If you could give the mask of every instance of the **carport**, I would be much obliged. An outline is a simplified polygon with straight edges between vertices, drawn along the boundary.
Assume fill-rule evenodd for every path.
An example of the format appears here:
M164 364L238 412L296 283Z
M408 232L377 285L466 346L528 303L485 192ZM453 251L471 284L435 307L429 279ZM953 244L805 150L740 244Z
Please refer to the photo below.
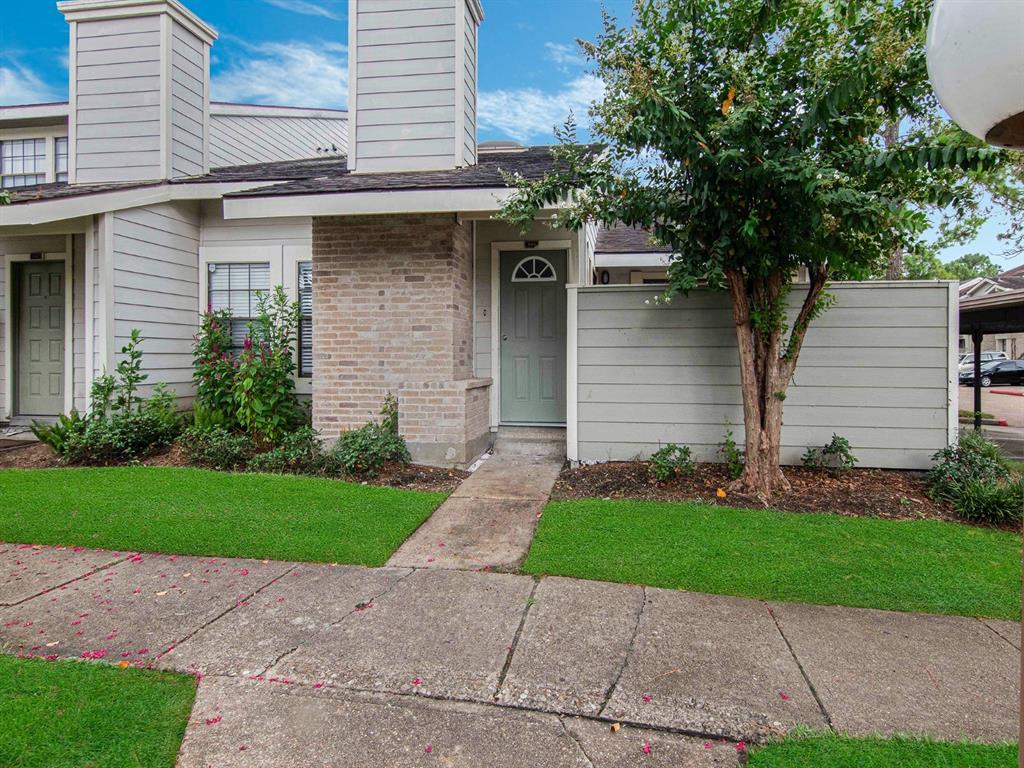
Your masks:
M983 336L991 334L1024 333L1024 290L1014 290L985 295L980 297L961 300L959 304L959 335L969 335L973 341L974 361L974 428L980 431L982 406L981 391L981 347Z

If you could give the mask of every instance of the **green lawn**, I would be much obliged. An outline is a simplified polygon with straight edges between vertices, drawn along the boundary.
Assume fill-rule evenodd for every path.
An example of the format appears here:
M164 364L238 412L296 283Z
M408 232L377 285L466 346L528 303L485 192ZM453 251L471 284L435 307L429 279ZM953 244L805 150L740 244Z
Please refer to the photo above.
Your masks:
M904 738L884 739L861 739L830 735L823 735L804 738L789 739L780 743L751 750L749 764L750 768L1017 768L1017 746L1012 744L986 745L959 743L946 743Z
M765 599L976 616L1018 620L1021 614L1021 537L1017 534L931 520L906 521L710 507L693 503L589 500L554 502L546 506L524 567L527 572L577 577Z
M0 765L33 768L173 768L194 699L196 682L190 676L73 661L53 662L0 655Z
M251 474L235 474L183 468L120 467L96 469L0 470L0 540L39 544L77 545L118 550L141 550L196 555L382 565L402 541L420 525L444 499L444 494L359 485L321 478Z

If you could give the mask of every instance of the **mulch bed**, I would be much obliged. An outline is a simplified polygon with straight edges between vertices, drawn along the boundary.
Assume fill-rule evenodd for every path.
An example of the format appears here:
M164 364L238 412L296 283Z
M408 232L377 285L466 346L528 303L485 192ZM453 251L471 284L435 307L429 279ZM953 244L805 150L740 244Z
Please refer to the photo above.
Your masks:
M365 484L428 491L451 492L467 477L468 472L416 465L389 464L377 477L366 479ZM0 451L0 469L35 469L54 468L62 466L55 452L48 446L34 442L27 442L23 446ZM179 445L175 445L157 452L142 461L142 465L156 467L186 467L190 465L187 457Z
M0 468L39 469L59 466L58 458L54 451L48 446L40 443L29 441L23 441L19 447L7 447L0 451Z
M956 519L949 505L931 500L926 493L925 473L920 472L873 469L857 469L846 471L786 467L784 472L792 487L790 491L775 493L770 502L771 508L796 512L830 512L850 516L866 516L899 519ZM555 486L552 498L562 500L602 498L671 501L697 501L703 504L760 509L766 506L757 499L729 491L723 499L717 495L718 489L728 489L731 481L726 467L720 464L698 464L694 472L662 484L650 477L646 463L638 462L613 462L564 469Z

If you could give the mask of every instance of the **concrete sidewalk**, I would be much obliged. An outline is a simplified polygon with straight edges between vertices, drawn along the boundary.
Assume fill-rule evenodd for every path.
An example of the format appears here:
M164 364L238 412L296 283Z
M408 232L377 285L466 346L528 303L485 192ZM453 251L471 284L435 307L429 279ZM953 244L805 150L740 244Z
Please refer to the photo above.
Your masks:
M737 764L736 741L758 742L800 724L861 735L907 732L943 739L1018 740L1020 626L1009 622L767 602L596 582L441 569L349 567L0 545L0 641L5 652L150 665L204 674L181 756L180 766L314 764L356 766L480 766L704 766ZM612 721L625 724L616 734L608 729Z

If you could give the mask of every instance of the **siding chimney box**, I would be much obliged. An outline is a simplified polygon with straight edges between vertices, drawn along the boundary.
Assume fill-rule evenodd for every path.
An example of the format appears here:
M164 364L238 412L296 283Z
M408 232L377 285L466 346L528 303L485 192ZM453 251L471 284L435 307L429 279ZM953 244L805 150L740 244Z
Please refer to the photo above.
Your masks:
M57 4L70 26L69 87L69 181L75 184L159 180L202 174L209 171L209 51L218 33L176 0L69 0Z
M484 14L479 0L349 0L349 141L348 168L354 172L445 170L477 163L476 119L477 107L477 33Z

